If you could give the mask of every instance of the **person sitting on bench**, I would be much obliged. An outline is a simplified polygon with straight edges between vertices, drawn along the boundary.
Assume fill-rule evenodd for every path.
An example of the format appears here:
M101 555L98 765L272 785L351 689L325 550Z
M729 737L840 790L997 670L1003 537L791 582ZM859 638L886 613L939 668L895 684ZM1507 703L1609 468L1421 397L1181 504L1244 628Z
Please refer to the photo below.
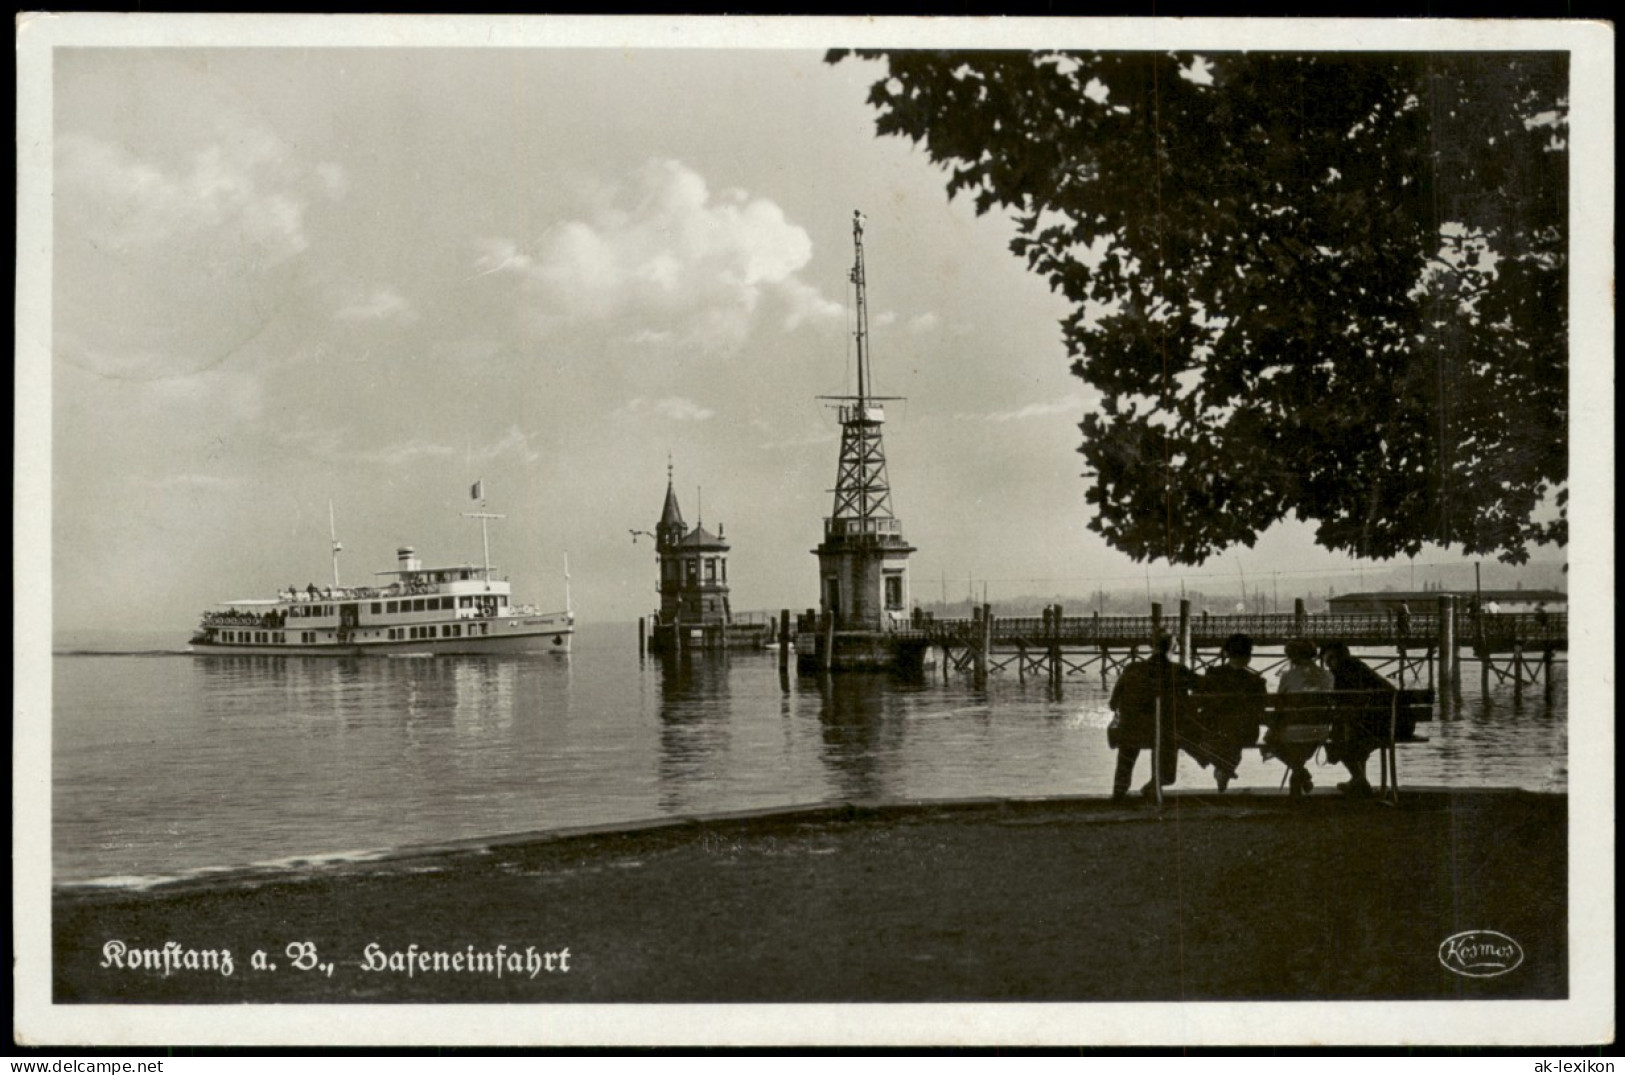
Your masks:
M1316 663L1316 649L1312 640L1294 639L1286 643L1285 653L1290 666L1279 676L1277 689L1278 701L1277 715L1264 739L1263 755L1278 757L1287 765L1290 773L1290 793L1294 796L1305 795L1313 789L1313 782L1306 764L1333 729L1327 701L1317 706L1309 694L1332 691L1334 682L1331 673ZM1291 698L1301 706L1303 712L1293 712L1294 706L1286 698Z
M1372 788L1365 771L1369 755L1386 741L1391 706L1385 702L1379 705L1361 701L1342 723L1341 732L1327 746L1327 759L1334 764L1341 761L1348 770L1351 779L1338 785L1339 791L1352 796L1370 796ZM1350 691L1396 693L1396 688L1362 661L1352 656L1345 642L1329 642L1321 648L1322 661L1332 674L1334 690L1338 692Z
M1114 688L1109 704L1116 715L1115 745L1118 752L1112 795L1114 802L1126 799L1140 750L1156 748L1160 723L1161 753L1152 762L1153 773L1141 791L1147 798L1155 795L1158 782L1163 786L1174 784L1177 768L1178 728L1187 697L1198 682L1194 672L1169 658L1172 638L1164 633L1154 638L1149 659L1133 662L1125 667Z
M1203 675L1199 690L1202 695L1226 695L1224 700L1214 699L1204 702L1199 719L1187 721L1181 731L1181 746L1202 766L1213 765L1217 789L1222 793L1236 776L1243 749L1257 742L1263 714L1262 702L1267 694L1267 687L1262 677L1249 668L1253 646L1249 635L1237 633L1228 637L1222 648L1224 663Z

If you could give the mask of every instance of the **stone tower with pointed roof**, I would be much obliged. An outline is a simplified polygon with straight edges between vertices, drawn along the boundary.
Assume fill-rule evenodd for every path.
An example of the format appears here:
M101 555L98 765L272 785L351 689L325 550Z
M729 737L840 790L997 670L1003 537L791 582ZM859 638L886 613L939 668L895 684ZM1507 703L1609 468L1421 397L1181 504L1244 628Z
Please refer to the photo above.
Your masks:
M672 480L672 468L668 463L668 484L661 517L655 530L659 577L660 609L656 628L726 628L731 621L727 564L729 545L723 537L720 523L716 534L706 531L700 519L691 530L684 523Z

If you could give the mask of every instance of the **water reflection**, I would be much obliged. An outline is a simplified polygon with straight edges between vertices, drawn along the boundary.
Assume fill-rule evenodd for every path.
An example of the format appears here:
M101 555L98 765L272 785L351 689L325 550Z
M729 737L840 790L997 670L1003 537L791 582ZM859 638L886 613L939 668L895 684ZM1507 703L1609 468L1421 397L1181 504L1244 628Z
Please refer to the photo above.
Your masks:
M821 675L811 682L819 697L819 720L822 748L820 756L838 797L856 801L874 801L893 797L899 792L893 779L904 739L906 686L893 677L882 674Z
M706 788L724 777L722 769L729 745L730 657L726 651L665 653L656 657L659 669L659 758L658 767L659 801L662 812L673 813L693 809L705 794Z

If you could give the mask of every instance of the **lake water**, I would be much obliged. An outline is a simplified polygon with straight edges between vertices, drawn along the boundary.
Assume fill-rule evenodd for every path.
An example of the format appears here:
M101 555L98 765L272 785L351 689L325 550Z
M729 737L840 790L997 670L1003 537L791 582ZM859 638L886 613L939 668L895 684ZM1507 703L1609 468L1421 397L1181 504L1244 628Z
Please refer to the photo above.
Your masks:
M996 673L980 691L962 674L911 685L876 676L780 679L774 654L747 652L694 658L685 664L638 657L633 626L583 625L572 656L367 659L193 656L176 650L174 635L152 639L152 647L87 639L61 639L53 663L53 861L57 882L138 881L225 867L313 859L402 846L568 827L839 800L864 802L988 796L1105 795L1115 757L1104 742L1109 713L1099 679L1068 678L1057 696L1044 679ZM1567 789L1566 687L1561 664L1549 704L1538 687L1515 699L1510 685L1479 697L1476 666L1467 665L1460 716L1419 728L1432 741L1400 749L1401 776L1409 784ZM1248 752L1237 786L1277 787L1284 770ZM1179 785L1212 789L1211 776L1182 759ZM1343 770L1319 767L1316 782L1329 787Z

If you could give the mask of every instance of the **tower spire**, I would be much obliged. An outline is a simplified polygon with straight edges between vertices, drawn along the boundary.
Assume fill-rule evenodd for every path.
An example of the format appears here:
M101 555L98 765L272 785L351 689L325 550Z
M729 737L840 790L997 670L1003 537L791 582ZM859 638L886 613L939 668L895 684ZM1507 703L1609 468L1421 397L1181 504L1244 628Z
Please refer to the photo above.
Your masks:
M657 546L664 547L674 545L686 535L688 529L683 519L674 486L674 470L670 454L668 454L668 482L661 516L655 528Z

